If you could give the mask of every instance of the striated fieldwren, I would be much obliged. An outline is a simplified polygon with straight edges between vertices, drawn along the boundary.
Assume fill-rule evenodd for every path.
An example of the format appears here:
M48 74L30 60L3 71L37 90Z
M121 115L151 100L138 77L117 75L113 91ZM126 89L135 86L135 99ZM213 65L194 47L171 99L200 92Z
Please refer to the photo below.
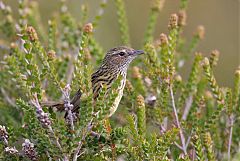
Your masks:
M140 50L135 50L129 47L124 46L120 46L120 47L113 48L108 51L104 58L102 63L98 69L93 73L91 78L93 94L93 100L96 101L103 86L107 88L106 94L109 88L110 89L115 80L121 75L121 79L117 89L118 90L118 94L113 103L112 107L110 107L110 109L108 117L112 116L116 110L123 95L123 91L125 86L126 80L127 71L128 67L132 60L136 58L139 55L144 53L144 51ZM77 93L76 93L70 103L74 106L72 112L77 112L80 107L79 106L81 93L79 89ZM64 108L63 103L59 103L57 104L53 104L49 106L55 107L63 112ZM106 98L107 100L107 95Z
M128 67L132 60L138 56L139 55L144 53L144 51L140 50L135 50L131 48L123 46L121 46L112 49L108 51L101 65L96 72L93 73L91 78L93 94L93 99L96 100L103 85L107 87L107 89L110 89L113 83L118 77L120 74L121 76L120 84L118 86L118 94L113 103L112 107L110 107L110 112L108 116L110 117L116 110L123 95L123 91L125 86L126 80L127 71Z

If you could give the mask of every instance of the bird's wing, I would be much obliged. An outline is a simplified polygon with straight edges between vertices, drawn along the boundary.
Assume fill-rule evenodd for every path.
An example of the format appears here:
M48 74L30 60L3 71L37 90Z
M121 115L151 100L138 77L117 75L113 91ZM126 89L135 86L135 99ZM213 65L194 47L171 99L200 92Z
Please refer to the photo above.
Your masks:
M48 102L43 102L39 103L42 105L40 106L45 106L53 108L56 108L57 110L62 112L63 110L64 112L64 102L62 101L57 101L59 102L55 101L46 101Z
M80 89L75 93L75 94L71 101L72 106L73 104L73 108L72 112L74 112L78 111L80 104L81 100L80 99L82 95L82 93Z

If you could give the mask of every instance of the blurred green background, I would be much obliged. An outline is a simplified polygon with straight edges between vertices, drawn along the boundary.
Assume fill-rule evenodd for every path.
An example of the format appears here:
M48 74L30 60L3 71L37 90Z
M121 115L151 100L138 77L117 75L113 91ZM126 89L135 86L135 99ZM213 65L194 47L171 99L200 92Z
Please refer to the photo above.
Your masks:
M215 69L216 77L221 86L232 86L233 83L234 71L240 63L239 39L240 35L239 30L240 10L239 12L240 0L191 0L188 6L187 13L187 25L184 30L184 34L187 40L190 40L198 25L204 25L206 29L206 32L204 40L200 42L197 51L203 52L207 56L214 49L218 49L221 53L218 65ZM139 48L142 44L145 29L152 0L125 0L132 47ZM115 9L116 9L112 0L108 0L108 4L102 19L95 33L97 39L104 48L106 50L115 46L120 46L120 36ZM166 0L165 4L160 14L156 28L155 37L158 37L159 34L163 32L167 33L167 29L168 19L171 13L178 12L179 6L179 0ZM66 0L70 11L76 19L80 19L80 9L82 4L86 4L89 12L90 18L92 18L97 14L100 0ZM43 23L43 24L47 25L47 21L59 8L59 0L38 0ZM5 2L13 7L13 11L17 14L17 0L5 0ZM187 64L183 71L185 80L189 70ZM90 23L92 19L89 20Z

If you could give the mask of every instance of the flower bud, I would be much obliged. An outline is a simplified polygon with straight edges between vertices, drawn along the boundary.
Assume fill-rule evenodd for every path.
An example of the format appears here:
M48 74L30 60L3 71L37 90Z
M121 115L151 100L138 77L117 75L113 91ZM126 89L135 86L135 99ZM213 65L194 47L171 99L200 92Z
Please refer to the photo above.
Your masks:
M216 66L217 64L217 60L218 62L219 56L220 54L218 50L214 50L211 52L210 61L211 66Z
M5 127L5 126L0 125L0 142L1 140L6 144L8 144L8 140L7 142L8 138L8 133Z
M12 49L16 49L17 48L17 44L13 42L10 44L10 48Z
M136 79L141 79L142 75L141 76L140 69L136 66L134 66L132 72L132 77Z
M34 160L34 161L38 159L36 150L35 150L33 142L32 144L29 139L25 139L24 143L22 145L22 149L24 153L30 160Z
M48 60L54 60L54 59L56 56L56 52L54 50L50 50L49 52L48 50L47 57L48 55Z
M145 104L144 99L142 95L138 95L137 98L136 97L138 107L142 107L146 105Z
M161 32L159 39L160 39L160 43L161 45L165 45L168 44L168 39L166 34L162 33Z
M209 66L210 64L209 60L206 56L203 60L203 66Z
M178 26L185 26L186 24L187 15L185 10L180 10L178 13Z
M83 28L83 32L90 34L93 32L93 27L92 23L89 23L85 24Z
M13 155L16 154L18 154L18 150L14 147L6 147L4 150L5 153Z
M175 78L176 81L178 82L182 82L182 77L180 75L176 75Z
M152 8L153 9L157 11L161 11L164 5L165 1L166 0L155 0Z
M196 34L194 34L200 38L198 39L203 39L205 35L205 30L204 26L200 25L197 27L197 28Z
M217 57L220 55L219 51L217 50L213 50L211 53L212 56Z
M170 17L169 22L169 26L168 24L169 29L177 28L178 22L178 18L177 14L172 14Z
M126 80L126 88L128 92L133 92L133 87L130 81L128 80Z
M26 30L27 33L29 37L30 41L32 41L33 42L38 40L38 36L35 29L31 26L28 26Z
M239 69L235 71L235 75L239 77L240 75L240 69Z

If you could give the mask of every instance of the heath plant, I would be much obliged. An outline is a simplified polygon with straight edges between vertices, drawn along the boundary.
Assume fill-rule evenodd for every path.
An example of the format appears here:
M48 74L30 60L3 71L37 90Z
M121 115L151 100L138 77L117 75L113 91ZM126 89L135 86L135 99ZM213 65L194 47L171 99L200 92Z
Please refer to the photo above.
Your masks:
M96 15L90 22L87 5L82 4L79 13L81 17L78 22L71 14L64 0L58 2L59 8L45 26L41 21L38 1L18 0L17 17L12 11L12 7L5 1L0 0L0 30L1 34L0 45L0 160L61 160L66 161L89 160L128 160L133 161L147 160L152 161L159 160L200 160L239 160L240 126L240 68L236 69L234 77L234 85L230 87L220 87L214 75L214 69L217 65L220 54L218 50L212 50L206 58L201 52L196 52L197 45L204 39L205 29L202 25L196 26L196 30L189 41L183 37L183 31L186 27L188 0L180 0L179 10L169 15L168 32L154 37L155 26L163 8L165 0L152 0L152 5L150 9L145 34L141 48L145 51L145 55L137 60L129 68L124 94L117 111L111 118L106 119L108 109L113 103L118 94L115 90L110 90L108 100L104 96L104 91L109 90L103 86L95 104L92 100L93 96L91 82L91 75L96 67L100 64L104 56L105 50L95 38L95 34L105 10L109 3L115 3L115 9L119 28L121 35L121 45L130 46L130 39L127 14L123 0L115 0L111 2L106 0L96 1L99 5ZM189 66L191 70L187 80L183 79L180 73L185 63L190 57L194 58L193 64ZM61 112L47 106L43 102L60 101L65 102ZM79 112L72 112L73 107L71 100L76 92L76 97L81 98Z

